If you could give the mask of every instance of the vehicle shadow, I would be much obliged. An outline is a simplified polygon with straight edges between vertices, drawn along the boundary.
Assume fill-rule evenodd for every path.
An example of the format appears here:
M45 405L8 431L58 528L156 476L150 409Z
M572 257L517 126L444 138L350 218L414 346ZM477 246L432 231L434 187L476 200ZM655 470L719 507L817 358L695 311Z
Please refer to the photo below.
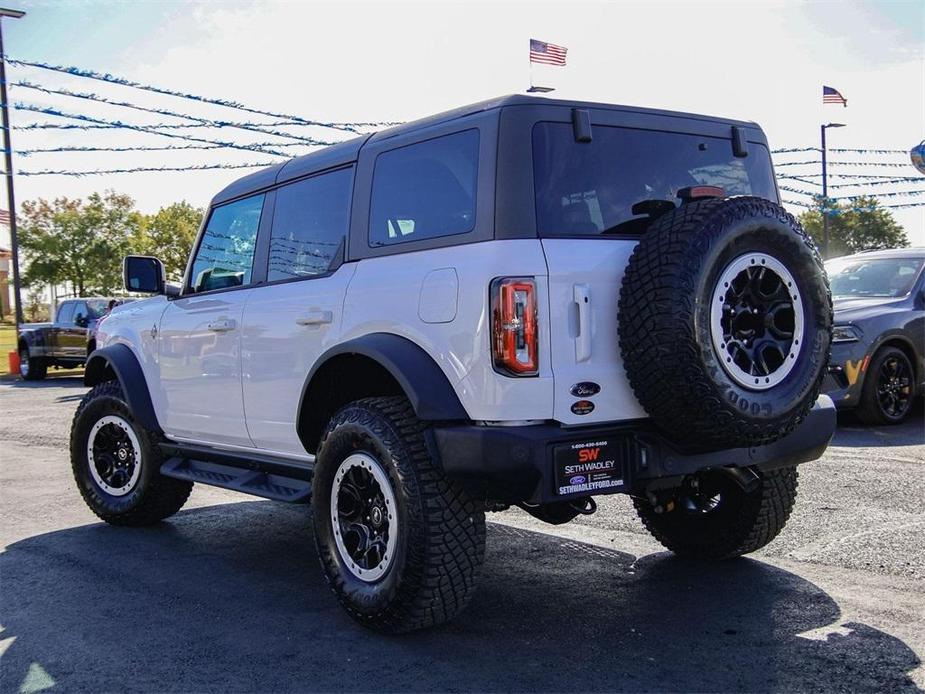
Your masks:
M870 426L862 423L851 410L838 413L838 428L830 445L848 447L878 447L885 446L896 447L925 445L925 398L919 397L907 421L899 425L887 426Z
M17 376L6 375L0 380L0 384L8 387L29 389L66 388L85 388L83 381L83 371L78 373L56 374L51 371L45 379L34 381L27 381Z
M64 691L548 691L915 690L906 673L920 664L914 652L900 640L863 624L846 624L826 639L824 627L839 624L840 608L824 591L796 575L748 558L719 565L691 564L662 553L636 560L628 554L496 524L489 526L489 549L479 589L466 612L448 626L403 636L385 637L360 628L344 614L319 573L306 509L257 501L185 511L155 528L131 529L95 524L37 536L10 545L0 556L2 595L0 644L5 644L0 691L16 691L54 683ZM820 629L813 639L800 634Z

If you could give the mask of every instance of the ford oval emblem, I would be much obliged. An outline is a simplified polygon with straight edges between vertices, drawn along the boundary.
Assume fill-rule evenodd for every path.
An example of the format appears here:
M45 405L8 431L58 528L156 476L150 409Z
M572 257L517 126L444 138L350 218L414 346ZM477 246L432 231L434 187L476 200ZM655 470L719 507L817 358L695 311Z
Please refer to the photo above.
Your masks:
M595 406L594 403L588 400L577 400L570 408L573 413L577 415L586 415L592 412Z
M569 485L571 486L583 484L587 481L585 476L581 475L572 476L569 480Z
M599 393L601 389L599 384L592 382L582 382L574 384L570 389L570 392L574 397L585 398L593 396Z

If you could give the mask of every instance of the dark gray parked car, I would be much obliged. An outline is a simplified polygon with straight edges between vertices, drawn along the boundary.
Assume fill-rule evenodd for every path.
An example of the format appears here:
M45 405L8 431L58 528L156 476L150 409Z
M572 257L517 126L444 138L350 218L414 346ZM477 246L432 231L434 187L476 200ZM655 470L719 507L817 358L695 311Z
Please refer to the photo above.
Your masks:
M829 261L826 266L830 279L835 311L835 323L829 372L824 388L840 409L855 408L860 419L869 424L899 423L909 417L915 397L923 392L925 377L925 300L925 247L862 253Z

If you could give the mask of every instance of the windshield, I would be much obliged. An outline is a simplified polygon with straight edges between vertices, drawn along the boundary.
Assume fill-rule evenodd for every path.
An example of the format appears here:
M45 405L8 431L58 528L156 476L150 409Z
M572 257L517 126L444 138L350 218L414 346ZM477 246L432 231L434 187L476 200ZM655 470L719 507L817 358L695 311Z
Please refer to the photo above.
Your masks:
M836 297L882 297L891 298L902 297L909 293L923 265L923 258L872 258L866 259L854 257L833 260L826 263L826 269L829 276L832 295Z
M592 235L603 232L636 234L644 232L649 217L631 212L633 205L648 200L664 200L678 205L677 192L682 188L698 185L720 186L729 195L754 195L777 201L769 153L765 147L750 142L748 157L735 158L730 139L678 133L600 126L594 126L592 142L575 142L572 125L565 123L538 123L533 130L533 146L537 225L539 236Z
M97 319L106 314L108 306L108 301L104 300L88 300L87 303L89 314L88 318L92 320Z

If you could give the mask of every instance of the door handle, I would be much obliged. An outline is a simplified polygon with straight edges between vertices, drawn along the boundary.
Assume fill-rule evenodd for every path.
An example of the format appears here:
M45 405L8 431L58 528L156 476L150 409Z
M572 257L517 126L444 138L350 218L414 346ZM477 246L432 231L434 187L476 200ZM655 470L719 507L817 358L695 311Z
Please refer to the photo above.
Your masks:
M207 327L209 331L220 333L232 331L236 328L236 322L232 319L222 319L209 323Z
M333 319L333 311L322 310L324 311L314 311L310 312L305 316L296 319L296 323L301 326L312 326L332 323Z
M576 362L582 362L587 361L591 355L591 332L590 309L590 287L586 284L575 284L573 287L573 301L578 307L578 334L575 340L576 350Z

